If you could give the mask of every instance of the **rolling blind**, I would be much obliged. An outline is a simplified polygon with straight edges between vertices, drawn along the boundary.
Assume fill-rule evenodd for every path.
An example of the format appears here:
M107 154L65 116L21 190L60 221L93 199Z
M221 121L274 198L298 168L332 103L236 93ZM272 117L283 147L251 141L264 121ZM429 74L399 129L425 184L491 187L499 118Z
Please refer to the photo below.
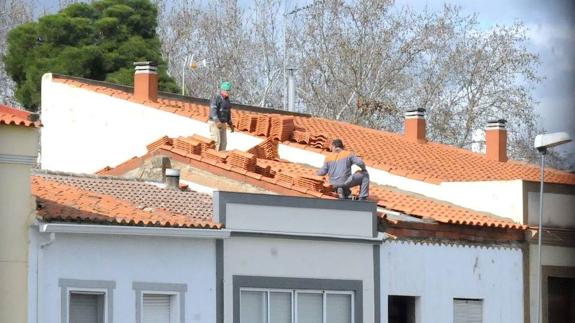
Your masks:
M102 323L103 313L98 313L104 309L100 305L104 295L92 294L70 293L69 314L69 323Z
M143 323L175 323L171 321L171 295L149 294L143 294Z
M454 323L482 323L482 300L454 299Z

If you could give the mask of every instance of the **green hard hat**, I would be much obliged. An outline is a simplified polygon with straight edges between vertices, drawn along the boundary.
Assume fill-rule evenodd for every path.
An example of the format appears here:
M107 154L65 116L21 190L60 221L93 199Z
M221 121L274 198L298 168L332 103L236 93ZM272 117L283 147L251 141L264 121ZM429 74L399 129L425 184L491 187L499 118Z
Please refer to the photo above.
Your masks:
M230 91L232 87L232 86L231 82L225 81L226 82L222 82L220 87L222 91L223 90L226 91Z

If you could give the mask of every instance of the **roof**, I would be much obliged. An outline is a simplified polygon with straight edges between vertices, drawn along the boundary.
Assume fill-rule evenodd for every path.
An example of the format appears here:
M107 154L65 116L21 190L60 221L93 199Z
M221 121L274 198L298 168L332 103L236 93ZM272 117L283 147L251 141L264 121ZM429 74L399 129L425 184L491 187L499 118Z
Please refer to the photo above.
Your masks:
M11 125L23 126L30 127L40 127L41 125L40 121L31 121L31 113L26 111L10 107L4 105L0 105L0 124Z
M399 134L366 128L351 124L317 117L299 116L284 116L276 113L272 110L265 114L252 111L234 109L232 118L238 130L257 136L273 137L284 143L326 154L332 138L341 138L347 147L363 158L369 166L387 171L393 174L430 183L477 181L516 180L539 181L539 166L514 161L500 162L488 159L482 154L451 146L432 142L416 143L409 141ZM202 102L186 102L182 100L159 98L157 102L144 101L134 98L132 94L116 87L94 84L76 79L56 78L55 81L142 104L158 109L206 122L208 115L208 105ZM565 172L550 168L545 169L545 180L549 183L575 185L575 174ZM272 129L275 121L276 131Z
M272 191L282 194L301 196L307 196L330 199L335 198L333 191L323 177L315 176L315 168L278 159L277 152L277 142L272 139L268 139L254 147L247 153L238 151L216 152L213 148L213 142L207 145L198 136L173 138L163 137L147 145L149 153L141 157L135 157L113 168L107 167L101 170L98 174L107 175L122 175L141 166L145 160L155 155L166 155L176 160L216 174L239 180ZM384 186L372 184L370 190L370 200L376 201L378 205L383 208L446 224L455 224L484 227L516 229L522 229L526 227L508 219L485 213L471 210L448 203Z
M123 225L191 228L207 228L214 229L221 228L221 224L212 222L212 212L213 204L211 195L189 191L167 189L155 184L147 182L89 175L57 174L44 172L33 174L32 179L32 193L36 197L38 206L37 211L38 217L47 222L57 221Z

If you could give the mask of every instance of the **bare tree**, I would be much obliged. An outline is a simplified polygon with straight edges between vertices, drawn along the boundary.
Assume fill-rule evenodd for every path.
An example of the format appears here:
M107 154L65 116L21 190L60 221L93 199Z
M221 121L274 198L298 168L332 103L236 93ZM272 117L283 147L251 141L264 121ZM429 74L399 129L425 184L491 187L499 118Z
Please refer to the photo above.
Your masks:
M190 94L206 98L215 92L220 80L227 79L234 83L234 99L243 103L279 108L283 99L283 33L287 35L287 60L297 68L299 105L311 114L390 131L401 131L404 111L424 107L428 113L428 136L431 140L466 148L481 146L484 140L477 134L482 132L489 119L508 119L509 153L512 158L533 162L536 157L531 145L535 134L542 131L533 108L537 103L531 96L534 86L542 79L537 73L538 57L526 48L526 29L521 23L484 29L480 28L476 16L463 14L457 6L446 6L439 12L416 12L408 8L397 8L391 0L361 0L350 2L340 0L318 1L288 17L282 15L279 0L257 0L240 8L236 0L221 0L205 5L182 0L168 10L161 10L160 34L172 74L181 76L182 53L193 54L196 59L207 59L208 64L189 73L185 81ZM561 166L561 156L554 156L555 166ZM283 19L288 19L288 30L282 30Z
M7 36L9 31L13 28L32 19L32 2L27 0L0 0L0 103L16 106L18 105L14 97L14 91L15 85L5 71L3 60L2 58L6 50L7 44Z

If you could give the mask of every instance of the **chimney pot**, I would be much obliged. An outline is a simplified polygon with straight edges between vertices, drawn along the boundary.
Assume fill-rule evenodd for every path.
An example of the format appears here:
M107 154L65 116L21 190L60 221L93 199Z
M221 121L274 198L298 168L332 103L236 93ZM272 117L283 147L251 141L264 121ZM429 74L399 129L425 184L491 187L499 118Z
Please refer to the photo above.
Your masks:
M134 97L138 99L156 102L158 94L158 84L157 63L150 61L144 61L140 62L135 62L134 65L135 69L134 80Z
M507 134L506 125L507 121L503 119L494 120L488 121L486 129L486 159L502 162L506 162L508 160L507 153Z
M427 143L426 134L425 108L416 108L418 109L408 110L405 114L404 137L408 140L412 142L423 143Z
M178 169L168 168L165 173L166 183L166 187L168 188L175 189L179 189L180 175L180 170Z

